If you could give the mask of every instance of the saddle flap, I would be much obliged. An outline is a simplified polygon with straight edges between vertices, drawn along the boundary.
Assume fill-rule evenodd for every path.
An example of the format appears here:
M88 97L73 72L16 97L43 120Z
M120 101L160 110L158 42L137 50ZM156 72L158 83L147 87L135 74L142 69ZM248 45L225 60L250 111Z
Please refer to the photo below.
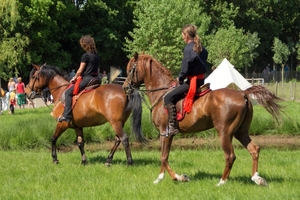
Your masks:
M200 94L208 90L210 90L210 83L205 83L207 84L202 85L197 89L196 93Z

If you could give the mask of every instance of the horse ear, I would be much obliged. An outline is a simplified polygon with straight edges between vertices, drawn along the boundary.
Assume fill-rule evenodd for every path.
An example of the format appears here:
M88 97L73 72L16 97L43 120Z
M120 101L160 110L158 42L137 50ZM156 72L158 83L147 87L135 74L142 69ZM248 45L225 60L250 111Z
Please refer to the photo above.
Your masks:
M134 54L134 59L137 60L138 58L138 53L136 51Z
M41 69L39 68L41 67L37 65L32 63L32 66L37 70Z

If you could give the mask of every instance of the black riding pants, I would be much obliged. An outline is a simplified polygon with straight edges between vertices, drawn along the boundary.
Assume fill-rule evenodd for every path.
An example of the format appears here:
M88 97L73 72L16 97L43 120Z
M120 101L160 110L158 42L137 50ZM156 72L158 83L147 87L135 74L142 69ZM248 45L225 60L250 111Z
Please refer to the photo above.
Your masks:
M177 87L172 90L173 91L168 92L164 98L164 104L165 106L169 104L175 104L179 101L183 94L188 92L190 86L190 82L188 79L188 81ZM197 79L197 86L195 87L199 88L202 85L204 84L204 79Z
M73 95L74 85L73 85L65 91L65 106L64 111L62 116L63 116L70 119L72 118L72 99ZM83 90L87 85L90 81L90 80L94 78L95 77L89 76L85 77L83 77L79 85L79 92Z

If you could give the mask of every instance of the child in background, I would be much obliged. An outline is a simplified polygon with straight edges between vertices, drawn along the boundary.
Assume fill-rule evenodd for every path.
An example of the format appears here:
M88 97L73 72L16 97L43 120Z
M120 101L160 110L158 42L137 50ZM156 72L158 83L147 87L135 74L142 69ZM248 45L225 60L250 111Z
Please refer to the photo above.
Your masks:
M14 114L14 108L16 105L16 91L14 88L10 93L10 107L9 105L10 109L10 114Z

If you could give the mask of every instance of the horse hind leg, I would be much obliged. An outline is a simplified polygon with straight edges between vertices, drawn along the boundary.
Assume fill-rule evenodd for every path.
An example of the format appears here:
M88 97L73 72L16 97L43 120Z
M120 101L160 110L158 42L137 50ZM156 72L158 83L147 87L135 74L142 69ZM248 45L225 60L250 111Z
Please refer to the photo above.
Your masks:
M253 142L251 140L248 134L248 132L244 132L244 134L238 135L238 133L235 137L249 152L252 158L252 175L251 180L255 182L258 185L264 186L268 186L268 184L266 180L260 176L259 177L258 168L258 163L259 159L260 147Z
M105 164L108 166L110 166L111 165L114 154L120 143L121 141L124 147L127 159L127 163L128 165L132 165L133 163L130 146L129 143L129 139L126 133L124 132L122 123L120 122L116 123L111 123L112 126L115 131L116 135L115 143L109 155Z

